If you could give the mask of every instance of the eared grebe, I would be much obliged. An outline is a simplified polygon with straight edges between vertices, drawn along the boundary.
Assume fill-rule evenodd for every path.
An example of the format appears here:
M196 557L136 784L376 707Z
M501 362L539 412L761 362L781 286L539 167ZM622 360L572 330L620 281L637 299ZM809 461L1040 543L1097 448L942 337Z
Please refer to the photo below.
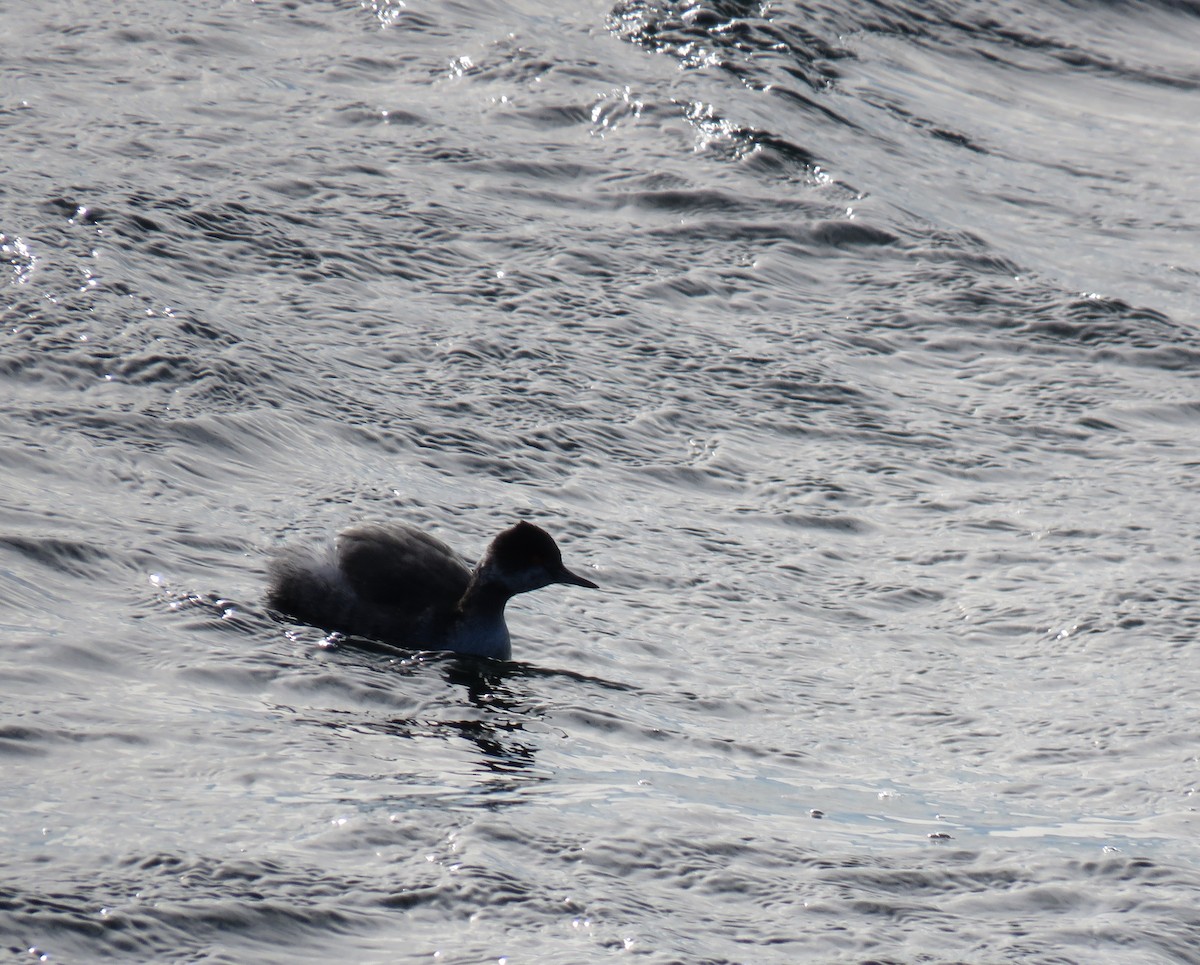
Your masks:
M509 659L512 647L504 616L505 605L512 596L555 583L597 588L595 583L564 568L559 549L549 534L531 523L520 522L496 536L473 572L447 545L419 530L400 523L362 524L341 531L332 547L286 550L269 562L269 604L284 613L327 630L368 637L408 648L451 651L496 659Z

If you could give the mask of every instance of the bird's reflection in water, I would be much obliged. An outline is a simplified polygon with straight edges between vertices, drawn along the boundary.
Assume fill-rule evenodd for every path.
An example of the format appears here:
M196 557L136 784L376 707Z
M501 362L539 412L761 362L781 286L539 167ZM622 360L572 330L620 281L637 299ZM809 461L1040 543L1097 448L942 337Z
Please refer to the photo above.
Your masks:
M334 636L322 648L371 672L375 686L404 689L404 678L428 677L439 672L447 685L466 699L452 700L448 695L437 701L440 713L356 720L355 727L408 740L453 735L473 745L479 767L490 776L475 788L479 791L508 791L550 779L551 772L537 769L537 749L544 743L545 721L551 705L544 692L555 684L609 690L631 691L637 688L571 671L543 668L536 665L471 657L445 652L413 652L365 638Z
M428 701L416 715L359 717L353 727L408 740L455 737L470 744L479 769L489 775L474 790L482 792L509 791L550 778L548 773L535 771L537 742L527 728L543 717L544 705L536 696L512 686L514 663L461 656L453 653L408 651L360 637L334 638L324 649L337 651L339 658L358 664L372 674L374 686L403 689L407 678L433 678L440 673L449 691L436 701L436 710L431 710Z

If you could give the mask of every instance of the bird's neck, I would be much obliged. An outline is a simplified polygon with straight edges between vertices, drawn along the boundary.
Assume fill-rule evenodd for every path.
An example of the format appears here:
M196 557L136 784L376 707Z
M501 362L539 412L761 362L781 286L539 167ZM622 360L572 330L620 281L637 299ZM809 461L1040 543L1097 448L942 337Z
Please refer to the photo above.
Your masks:
M506 588L492 581L483 579L477 570L456 607L450 634L455 643L454 648L458 652L497 659L508 659L511 651L509 635L504 617L505 605L512 595Z

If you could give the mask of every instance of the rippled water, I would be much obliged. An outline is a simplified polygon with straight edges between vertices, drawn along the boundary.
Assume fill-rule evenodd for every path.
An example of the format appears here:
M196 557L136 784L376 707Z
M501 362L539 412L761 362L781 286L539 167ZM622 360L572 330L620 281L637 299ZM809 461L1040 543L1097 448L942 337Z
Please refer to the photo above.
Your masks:
M0 286L0 588L1 936L13 960L479 962L1199 962L1200 610L1200 331L1196 313L1200 8L1190 2L561 4L144 1L111 6L64 3L0 8ZM543 524L603 592L553 587L510 606L516 663L485 665L325 638L264 609L262 560L275 546L366 518L405 518L472 555L517 517Z

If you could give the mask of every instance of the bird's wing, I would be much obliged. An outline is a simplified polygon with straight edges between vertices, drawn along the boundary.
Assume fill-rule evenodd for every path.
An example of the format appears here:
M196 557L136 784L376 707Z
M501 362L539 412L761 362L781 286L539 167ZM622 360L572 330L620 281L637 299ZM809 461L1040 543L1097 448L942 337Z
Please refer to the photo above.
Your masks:
M344 531L337 538L338 565L360 599L382 606L394 607L415 613L422 612L432 607L440 611L454 606L465 592L472 573L449 547L425 533L402 524L361 524Z

